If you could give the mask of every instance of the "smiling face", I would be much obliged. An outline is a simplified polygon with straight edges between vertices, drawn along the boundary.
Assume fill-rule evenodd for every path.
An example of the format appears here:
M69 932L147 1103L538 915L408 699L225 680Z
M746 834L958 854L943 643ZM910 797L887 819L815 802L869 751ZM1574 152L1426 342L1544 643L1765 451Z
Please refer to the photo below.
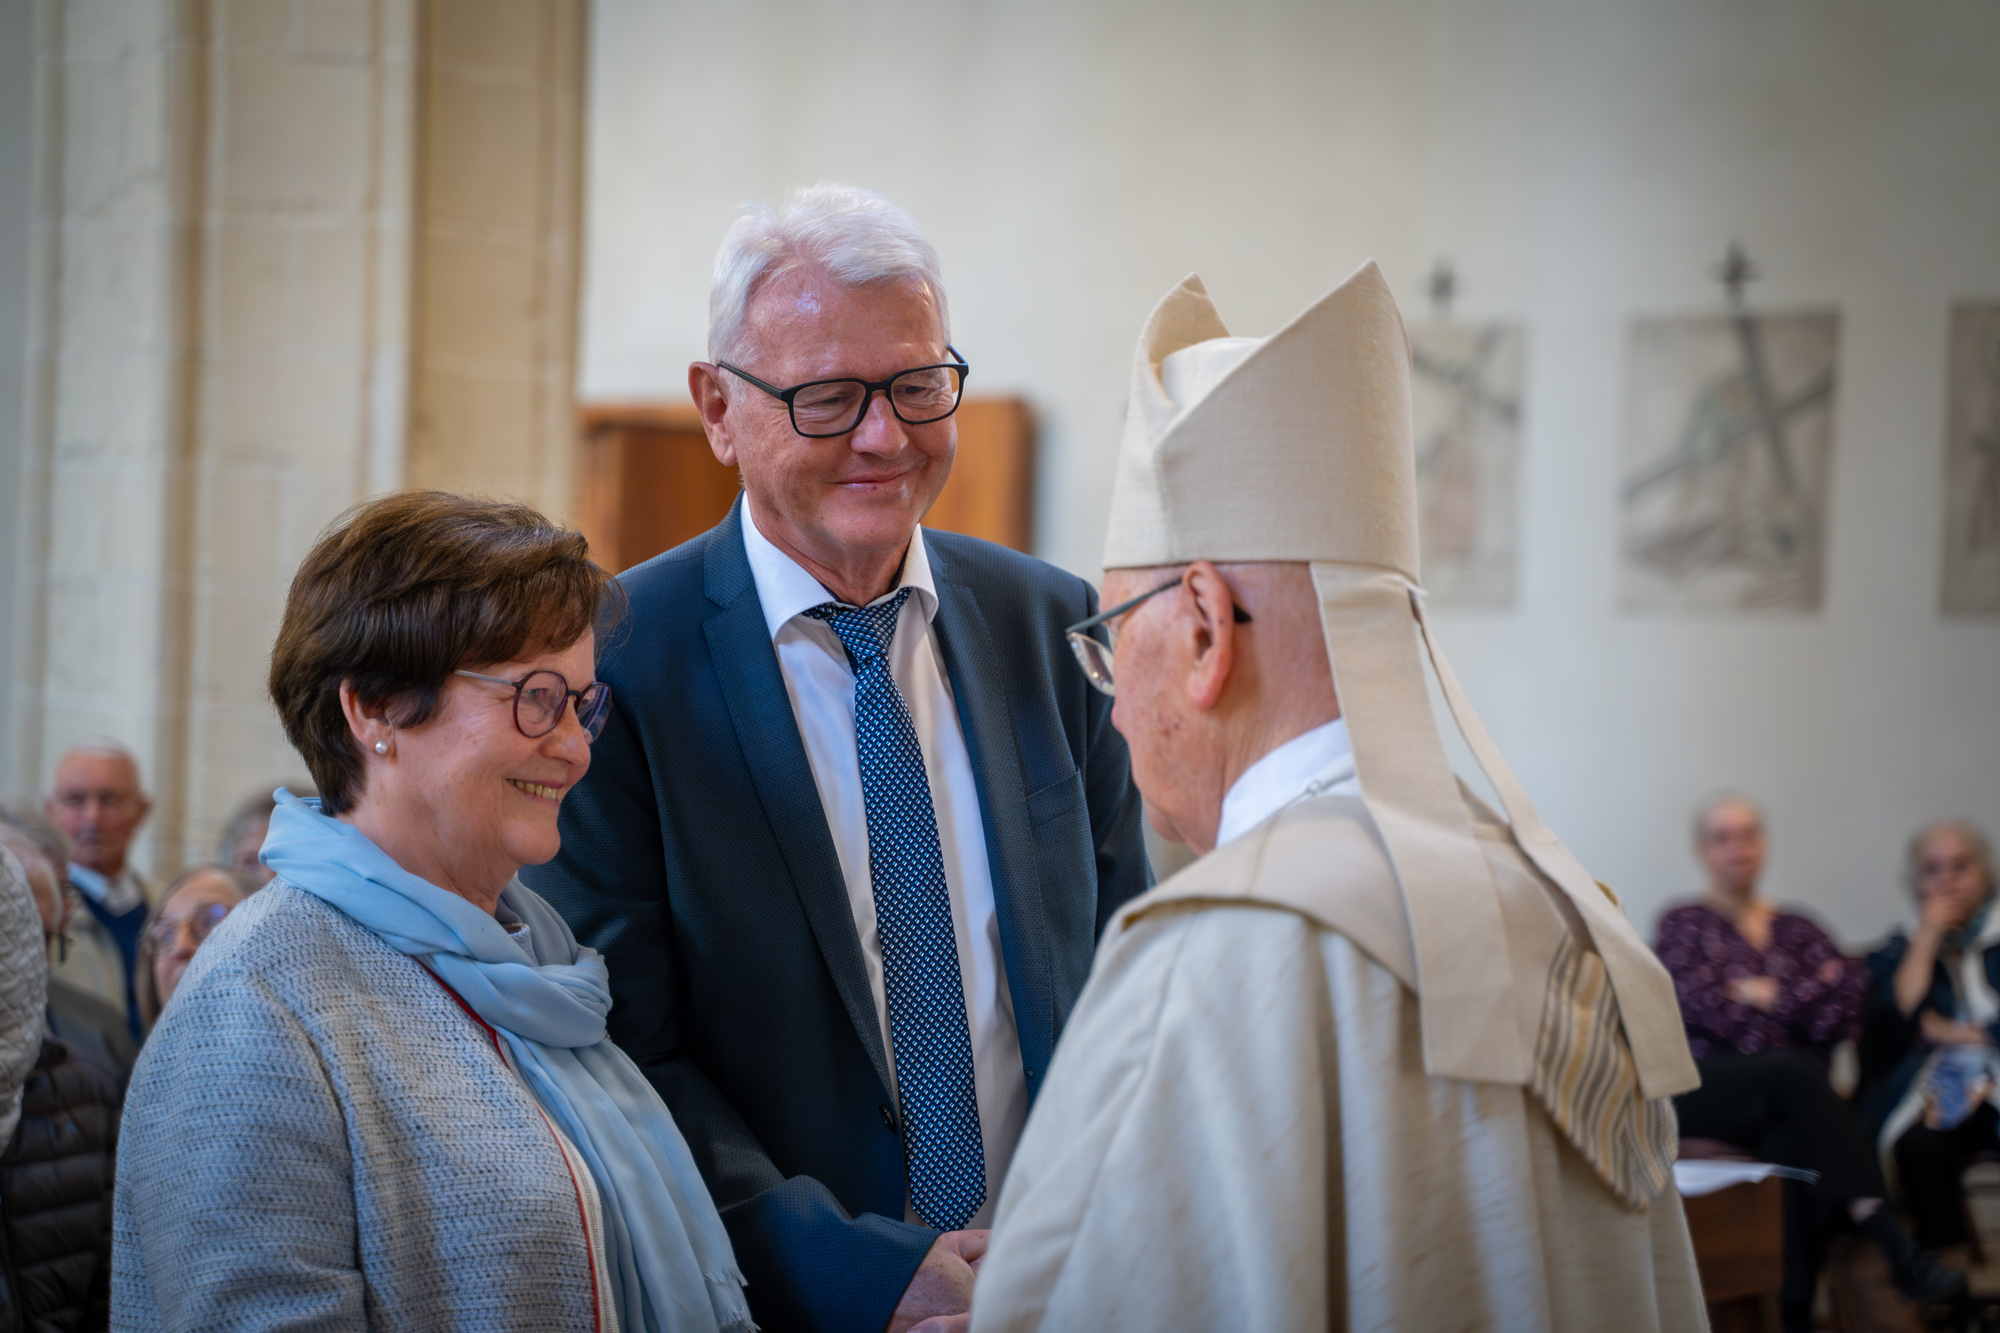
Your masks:
M884 394L875 395L861 424L847 435L813 439L796 433L785 403L725 371L716 373L727 405L703 406L712 446L720 461L739 468L760 529L776 544L807 563L838 571L858 560L896 562L946 482L954 456L957 429L953 418L915 427L897 419ZM925 285L914 279L879 287L848 288L811 269L784 274L760 290L748 308L741 368L782 389L821 379L849 377L878 383L904 370L950 361L938 310Z
M589 769L591 747L570 703L553 732L538 738L525 737L515 723L513 691L506 685L454 675L443 686L437 711L421 725L401 729L366 720L355 730L366 765L364 792L347 818L412 873L479 903L488 910L520 867L548 862L561 849L557 818L561 801ZM465 669L513 680L542 669L559 673L578 691L595 681L594 636L588 633L569 648L503 663L466 664ZM390 753L378 756L372 748L378 739L388 742Z

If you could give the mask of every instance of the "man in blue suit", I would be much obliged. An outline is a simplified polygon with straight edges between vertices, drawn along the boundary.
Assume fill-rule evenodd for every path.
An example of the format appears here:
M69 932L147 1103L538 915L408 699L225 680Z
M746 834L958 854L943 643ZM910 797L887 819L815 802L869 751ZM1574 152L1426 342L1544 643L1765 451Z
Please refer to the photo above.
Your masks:
M756 1318L767 1331L951 1328L966 1310L999 1184L1106 921L1148 885L1139 801L1108 705L1071 663L1063 629L1097 610L1083 581L995 545L917 527L950 473L965 365L953 347L935 253L900 209L861 191L823 185L742 217L723 244L711 297L710 361L690 366L690 386L716 457L741 471L745 495L716 529L623 575L632 613L602 654L615 705L586 781L563 803L561 856L527 877L607 959L616 1001L610 1031L654 1081L687 1138L731 1233Z

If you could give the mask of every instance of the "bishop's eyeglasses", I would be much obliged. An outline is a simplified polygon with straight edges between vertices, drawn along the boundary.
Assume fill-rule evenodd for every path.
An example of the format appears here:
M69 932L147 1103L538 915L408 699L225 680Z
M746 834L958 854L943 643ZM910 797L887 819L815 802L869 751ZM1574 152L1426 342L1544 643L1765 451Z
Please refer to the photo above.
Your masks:
M1070 646L1091 685L1107 696L1115 696L1112 637L1109 622L1129 612L1154 596L1180 586L1183 580L1178 577L1147 592L1068 627L1065 632ZM1253 623L1253 616L1232 600L1233 621L1238 624ZM1090 631L1101 625L1105 627L1106 639L1094 638Z
M856 378L817 380L781 389L728 362L717 365L786 404L795 432L809 438L826 438L847 434L860 426L877 391L883 393L896 417L906 425L931 424L951 416L958 407L969 366L949 344L945 351L956 360L908 369L882 381L872 382Z

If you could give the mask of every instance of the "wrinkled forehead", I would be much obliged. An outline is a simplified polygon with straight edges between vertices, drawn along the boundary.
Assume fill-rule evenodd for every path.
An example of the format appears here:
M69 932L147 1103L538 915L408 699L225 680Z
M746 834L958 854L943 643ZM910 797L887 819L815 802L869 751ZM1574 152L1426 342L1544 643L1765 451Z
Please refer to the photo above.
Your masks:
M1701 830L1704 837L1734 836L1762 831L1762 816L1756 807L1746 802L1737 800L1723 800L1709 807L1701 818Z
M231 881L219 873L206 872L191 877L179 886L162 905L160 915L168 919L185 919L202 908L215 904L234 905L242 901L243 896Z
M1920 849L1920 856L1927 860L1977 860L1976 849L1973 843L1961 829L1947 825L1932 830L1924 836Z
M830 326L873 332L886 337L943 342L942 307L927 281L916 275L878 282L845 283L823 268L796 265L765 277L755 288L745 310L744 327L753 342L768 351L780 351L796 340L822 336Z
M77 792L104 791L136 793L140 786L136 765L130 757L113 751L81 750L65 755L58 765L55 781L56 790Z

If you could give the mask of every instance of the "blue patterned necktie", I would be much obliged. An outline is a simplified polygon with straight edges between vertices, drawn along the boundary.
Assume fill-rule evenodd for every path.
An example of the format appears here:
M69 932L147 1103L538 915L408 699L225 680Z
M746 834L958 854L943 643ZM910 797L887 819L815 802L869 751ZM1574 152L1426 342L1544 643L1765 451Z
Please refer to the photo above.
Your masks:
M986 1195L985 1168L970 1040L954 926L924 759L905 699L891 673L887 652L909 587L891 599L863 609L832 601L804 612L830 625L843 643L856 677L856 735L868 833L869 854L912 1204L927 1224L940 1230L959 1230L978 1211Z

